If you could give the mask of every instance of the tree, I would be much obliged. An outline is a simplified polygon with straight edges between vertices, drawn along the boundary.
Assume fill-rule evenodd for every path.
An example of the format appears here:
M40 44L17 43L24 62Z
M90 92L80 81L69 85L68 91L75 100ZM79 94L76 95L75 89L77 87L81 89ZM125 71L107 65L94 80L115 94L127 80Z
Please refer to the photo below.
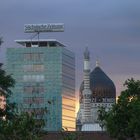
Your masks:
M107 113L104 107L100 107L98 111L98 118L99 124L103 132L103 130L105 126L105 122L106 124L105 120Z
M13 103L10 103L8 100L9 98L12 93L11 88L14 87L15 81L12 77L12 75L10 75L6 74L5 70L2 69L2 65L0 65L0 96L2 96L6 98L7 102L6 106L3 110L3 108L0 109L0 139L3 140L39 140L39 139L43 134L42 129L43 125L43 121L38 121L36 120L34 112L30 113L26 112L20 112L22 113L17 112L16 107L17 106ZM6 117L6 119L3 119L3 117Z
M126 88L125 90L121 92L121 94L118 99L118 102L114 105L110 111L106 112L104 116L105 126L107 130L111 136L118 139L119 140L125 140L129 138L130 139L135 139L140 138L140 99L140 82L139 80L135 81L132 77L131 79L129 79L125 82L124 86L126 86Z
M29 113L21 113L21 114L17 116L17 117L12 120L8 121L10 120L0 120L0 139L3 140L39 140L41 138L42 134L43 133L39 131L42 129L36 129L39 127L36 127L36 121L33 116L34 115L29 115Z
M3 37L0 37L0 47L1 45L4 41L3 42Z
M7 119L11 119L10 118L12 119L13 114L14 116L14 112L13 110L15 106L15 104L13 103L9 103L9 98L12 93L11 88L14 87L15 81L12 77L12 75L10 75L6 74L5 70L2 69L2 64L0 64L0 90L1 88L0 92L0 96L2 96L6 98L7 102L6 108L4 110L0 108L0 117L5 116L7 116Z
M68 131L68 129L66 128L62 128L61 135L62 135L62 139L65 140L75 140L79 139L79 137L80 133L78 132L73 132L75 131L71 132L73 131Z

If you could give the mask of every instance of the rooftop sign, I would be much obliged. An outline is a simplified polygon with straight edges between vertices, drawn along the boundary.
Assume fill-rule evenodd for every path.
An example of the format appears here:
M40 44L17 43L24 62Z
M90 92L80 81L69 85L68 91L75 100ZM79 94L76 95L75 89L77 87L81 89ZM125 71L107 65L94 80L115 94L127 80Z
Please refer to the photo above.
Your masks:
M63 32L64 30L64 24L62 23L50 23L46 24L25 24L24 27L24 32L27 33L42 32Z

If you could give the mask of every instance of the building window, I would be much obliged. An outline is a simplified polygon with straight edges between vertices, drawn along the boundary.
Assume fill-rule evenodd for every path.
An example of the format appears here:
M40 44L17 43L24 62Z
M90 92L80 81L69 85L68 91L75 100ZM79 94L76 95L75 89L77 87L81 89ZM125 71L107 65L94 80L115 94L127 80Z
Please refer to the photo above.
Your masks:
M24 75L23 77L23 81L26 82L44 82L45 78L45 76L43 75Z
M44 65L40 64L35 64L31 65L24 65L23 68L24 72L43 72L44 70Z
M24 53L24 61L42 61L43 59L43 53Z
M44 98L42 97L26 97L23 99L23 103L31 105L35 104L39 104L44 103Z
M36 93L34 94L38 93L36 94L44 93L44 86L34 86L30 85L32 86L24 86L24 90L23 88L25 94L33 94Z

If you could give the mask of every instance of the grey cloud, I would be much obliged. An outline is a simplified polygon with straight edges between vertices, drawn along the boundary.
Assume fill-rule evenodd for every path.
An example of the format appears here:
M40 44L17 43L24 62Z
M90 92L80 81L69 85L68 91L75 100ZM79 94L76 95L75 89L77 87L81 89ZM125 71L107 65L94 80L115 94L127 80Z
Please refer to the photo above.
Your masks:
M136 0L37 0L4 0L1 2L0 15L0 35L3 35L5 43L1 46L0 55L0 60L4 62L5 56L5 48L10 47L19 46L13 42L16 39L25 39L30 37L30 35L24 33L23 28L24 24L33 23L63 22L65 23L65 33L51 33L41 34L41 38L55 38L59 40L68 46L67 48L75 52L76 58L77 78L79 78L78 73L82 74L82 63L83 65L82 56L85 47L87 43L91 52L91 67L93 68L95 65L95 60L98 55L100 57L103 68L108 72L114 74L119 74L123 73L128 75L134 73L139 75L140 67L140 54L139 56L140 48L140 7L140 1ZM77 82L77 84L81 82Z

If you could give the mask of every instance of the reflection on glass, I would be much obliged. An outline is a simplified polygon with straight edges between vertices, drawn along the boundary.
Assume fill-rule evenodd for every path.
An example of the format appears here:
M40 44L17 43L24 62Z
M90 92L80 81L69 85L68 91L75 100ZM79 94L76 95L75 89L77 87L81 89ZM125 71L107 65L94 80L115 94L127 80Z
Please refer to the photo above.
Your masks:
M65 129L66 128L70 131L74 131L75 125L75 121L64 120L63 118L62 123L64 127L65 125Z
M32 52L33 53L24 53L24 61L41 61L43 58L43 53L38 53L40 52L36 53Z
M63 107L62 112L62 125L64 128L64 126L70 131L74 131L75 129L75 98L70 96L65 96L67 95L63 96L62 101L62 109Z
M43 72L44 70L44 65L40 64L34 64L30 65L23 65L23 68L24 72Z
M26 104L31 104L29 105L35 104L39 104L44 103L44 98L42 97L25 97L24 99L23 97L23 102Z
M45 78L44 75L24 75L23 77L23 81L26 82L44 82Z

